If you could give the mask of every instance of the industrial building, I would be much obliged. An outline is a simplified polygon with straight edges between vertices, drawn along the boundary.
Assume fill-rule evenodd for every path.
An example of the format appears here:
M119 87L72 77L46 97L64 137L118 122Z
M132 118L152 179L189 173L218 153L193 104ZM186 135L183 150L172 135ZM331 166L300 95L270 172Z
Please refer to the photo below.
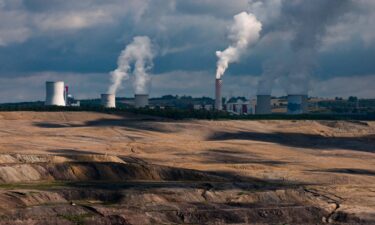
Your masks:
M65 91L65 86L63 81L56 81L58 82L52 81L47 81L46 84L46 96L45 105L48 106L66 106Z
M258 95L257 98L256 108L255 113L260 115L265 114L270 114L272 113L271 106L271 95Z
M145 94L136 94L135 97L134 104L135 108L144 108L148 106L149 106L149 95Z
M239 115L247 115L254 114L254 107L251 101L245 100L247 99L243 99L237 98L239 99L231 99L227 102L226 103L224 108L225 110L226 111L232 114Z
M287 114L293 115L302 114L308 113L308 99L307 95L288 95L288 99Z
M116 108L116 98L114 94L102 94L101 97L101 105L106 108Z

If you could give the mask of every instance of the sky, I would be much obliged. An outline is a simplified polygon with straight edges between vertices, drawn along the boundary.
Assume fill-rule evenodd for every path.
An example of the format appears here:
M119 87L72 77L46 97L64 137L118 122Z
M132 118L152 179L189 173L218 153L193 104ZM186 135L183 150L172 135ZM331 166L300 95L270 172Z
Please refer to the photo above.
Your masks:
M333 97L338 96L345 97L353 95L365 98L375 98L375 0L369 0L177 0L0 0L0 102L12 102L45 100L45 80L64 80L77 99L97 98L108 90L111 83L110 72L117 68L117 60L122 50L137 36L148 36L154 45L155 53L153 68L149 71L152 81L150 92L151 96L159 96L169 94L213 97L217 58L214 52L224 50L231 43L227 36L234 16L244 11L255 15L262 25L259 41L247 49L238 61L230 65L224 76L224 96L232 96L239 95L249 97L255 96L260 90L259 81L263 81L274 95L285 95L300 87L306 90L310 96ZM131 97L134 93L132 79L124 82L117 95Z

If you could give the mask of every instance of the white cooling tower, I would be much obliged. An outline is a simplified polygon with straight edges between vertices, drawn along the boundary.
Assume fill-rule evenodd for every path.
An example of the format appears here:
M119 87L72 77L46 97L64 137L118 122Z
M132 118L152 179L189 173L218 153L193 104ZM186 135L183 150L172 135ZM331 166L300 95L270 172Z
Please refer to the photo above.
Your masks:
M101 105L106 108L116 108L116 99L114 94L102 94L101 97Z
M47 81L46 84L46 96L45 105L48 106L66 106L66 102L64 96L64 91L65 89L64 82L60 81L56 82Z
M260 114L258 115L265 114L271 114L271 96L269 95L258 95L257 97L256 114Z
M287 113L293 115L299 114L303 114L308 113L308 99L307 95L288 95L288 102Z
M222 104L222 79L216 79L215 86L215 106L216 110L222 111L221 110L223 109Z
M148 106L149 104L149 96L146 94L135 94L135 108L143 108Z

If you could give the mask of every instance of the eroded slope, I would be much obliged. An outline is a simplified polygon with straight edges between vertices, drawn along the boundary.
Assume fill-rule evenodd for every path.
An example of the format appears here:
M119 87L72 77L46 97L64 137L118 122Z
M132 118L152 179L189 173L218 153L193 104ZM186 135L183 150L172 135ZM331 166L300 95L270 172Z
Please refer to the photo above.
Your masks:
M112 115L80 112L54 113L11 112L0 114L0 200L0 223L37 224L159 224L171 223L210 224L230 223L245 224L307 224L334 223L367 224L375 223L375 146L375 126L374 122L290 121L171 121L131 115Z

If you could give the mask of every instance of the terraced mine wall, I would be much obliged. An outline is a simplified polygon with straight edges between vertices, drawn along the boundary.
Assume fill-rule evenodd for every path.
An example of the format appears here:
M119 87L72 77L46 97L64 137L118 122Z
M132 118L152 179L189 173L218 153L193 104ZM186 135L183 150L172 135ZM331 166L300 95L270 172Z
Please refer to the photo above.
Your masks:
M0 207L0 224L6 224L12 221L17 221L21 224L149 224L181 223L194 224L216 224L220 223L273 224L276 220L280 224L320 224L332 222L372 223L353 216L338 212L340 200L334 197L321 195L309 189L293 185L265 183L261 181L241 179L218 173L211 173L153 165L133 158L120 158L115 156L97 155L68 155L62 156L42 155L2 154L0 158L0 199L2 203Z

